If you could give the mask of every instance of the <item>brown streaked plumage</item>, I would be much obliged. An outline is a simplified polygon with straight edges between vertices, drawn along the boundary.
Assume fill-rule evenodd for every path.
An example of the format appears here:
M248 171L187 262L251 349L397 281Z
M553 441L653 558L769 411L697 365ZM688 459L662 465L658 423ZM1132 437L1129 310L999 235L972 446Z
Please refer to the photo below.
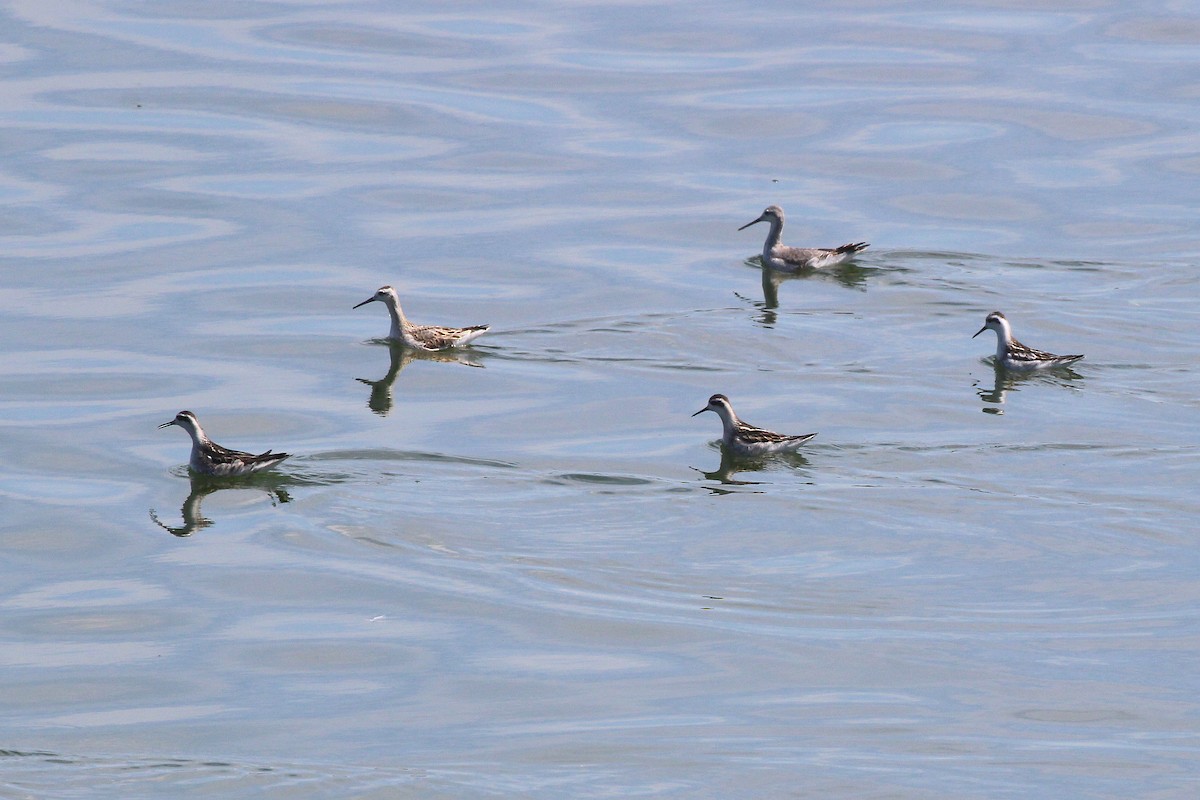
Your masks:
M192 440L192 448L188 466L196 473L214 476L234 476L245 475L271 468L291 456L287 453L274 453L270 450L257 455L223 447L210 440L192 412L185 410L178 413L175 418L158 426L159 430L176 424L188 432Z
M997 335L996 363L1011 370L1025 371L1065 366L1084 358L1083 354L1071 355L1057 355L1026 346L1013 337L1010 324L1004 314L998 311L993 311L986 317L984 325L972 338L988 330L994 331Z
M843 263L852 259L856 254L869 246L867 242L848 243L835 248L803 248L784 245L780 241L785 218L782 208L776 205L771 205L766 208L758 218L737 229L742 230L760 222L770 222L770 229L764 243L761 257L763 266L784 271L797 271L823 268Z
M802 444L815 437L816 433L801 435L789 435L777 433L751 425L739 419L727 397L722 394L715 394L710 397L707 406L691 415L696 416L707 411L713 411L721 418L723 429L722 442L724 446L734 453L742 455L758 455L794 451Z
M410 322L404 314L395 289L388 284L379 289L372 297L357 304L352 308L357 308L371 302L383 302L388 308L391 319L391 327L388 338L401 342L416 349L430 351L443 350L466 345L489 330L490 326L480 325L463 328L457 328L427 325L416 325Z

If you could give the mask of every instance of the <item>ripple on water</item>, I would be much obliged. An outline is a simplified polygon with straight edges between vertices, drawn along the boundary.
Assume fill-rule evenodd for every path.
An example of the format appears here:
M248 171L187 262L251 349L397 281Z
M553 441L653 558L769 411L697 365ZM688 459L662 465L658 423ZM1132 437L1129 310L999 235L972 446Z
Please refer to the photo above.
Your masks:
M939 104L908 104L891 108L892 113L938 120L940 126L945 120L955 118L977 120L973 123L960 123L964 125L990 126L997 130L997 136L1013 125L1023 126L1055 139L1068 142L1098 141L1148 136L1159 131L1158 124L1134 116L1051 109L1024 103L1002 103L982 104L960 99Z
M238 230L237 224L222 219L141 214L88 212L84 213L64 212L54 217L55 229L44 234L16 234L6 237L6 252L11 256L72 258L131 253L170 245L193 244L230 235Z
M576 50L560 55L560 63L598 70L609 74L615 72L658 74L669 73L722 72L750 66L755 59L742 56L696 53L657 53L642 51L623 52Z
M575 483L602 486L620 486L627 487L653 485L658 481L641 477L625 475L613 475L590 473L564 473L550 476L544 479L549 484Z
M496 469L511 469L517 467L514 463L497 460L431 452L394 450L385 448L361 448L352 450L331 450L309 456L309 460L314 461L336 460L341 461L393 461L472 466Z
M412 788L431 800L461 796L461 780L449 774L441 777L422 769L374 763L368 768L310 761L296 762L266 759L238 761L222 759L184 758L164 754L141 757L102 755L90 755L76 751L9 749L0 751L6 779L37 795L46 797L68 793L95 795L97 776L104 775L106 782L136 794L139 787L159 787L180 796L203 796L219 786L224 793L240 797L316 797L351 794L358 796L391 795Z
M167 600L171 593L160 585L132 579L115 580L93 579L64 581L20 592L0 602L0 607L16 609L90 608L122 606L143 603L153 603Z
M254 35L264 41L312 47L343 55L349 52L377 54L395 57L401 55L411 63L419 57L427 58L426 69L445 64L449 60L494 58L501 54L501 48L490 44L484 39L468 39L423 27L420 21L398 18L393 21L380 20L378 25L358 25L338 20L327 20L320 24L302 23L262 25L254 30Z
M107 141L92 141L84 143L75 143L52 147L41 151L44 157L55 160L67 161L112 162L159 162L175 164L197 162L215 158L213 153L191 148L148 142L128 142L115 139Z
M841 145L839 149L850 151L860 151L885 152L894 150L931 149L969 142L975 142L1002 136L1005 131L1003 125L980 123L959 123L943 121L929 121L920 123L900 122L880 123L866 126Z
M127 500L138 493L136 488L127 483L75 477L52 477L41 473L23 475L12 471L0 476L0 495L12 499L54 506L73 506L81 504L120 502Z
M931 193L892 197L889 203L895 207L912 213L947 219L988 221L986 222L1034 220L1041 214L1042 208L1031 202L1011 197L959 194Z

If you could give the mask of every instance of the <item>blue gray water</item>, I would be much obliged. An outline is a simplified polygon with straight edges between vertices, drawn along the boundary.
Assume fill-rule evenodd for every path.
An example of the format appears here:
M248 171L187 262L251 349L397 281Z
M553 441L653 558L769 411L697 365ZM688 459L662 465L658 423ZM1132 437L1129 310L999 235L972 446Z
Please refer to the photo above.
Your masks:
M37 2L1 10L0 260L0 796L13 797L1193 798L1200 755L1198 447L1200 15L1187 4L1067 2L1050 11L1004 3L706 4L467 3L419 8L389 3ZM186 436L156 424L191 408L220 443L297 454L276 474L220 486L188 480ZM764 226L736 231L771 202L787 209L790 244L873 243L856 264L825 275L766 278L754 263ZM388 282L417 322L494 325L473 350L447 359L413 358L379 341L388 324L379 304L350 309ZM723 464L714 415L690 416L720 391L755 425L819 436L796 457ZM990 310L1003 309L1028 345L1088 357L1070 372L1013 380L988 366L993 334L970 339Z

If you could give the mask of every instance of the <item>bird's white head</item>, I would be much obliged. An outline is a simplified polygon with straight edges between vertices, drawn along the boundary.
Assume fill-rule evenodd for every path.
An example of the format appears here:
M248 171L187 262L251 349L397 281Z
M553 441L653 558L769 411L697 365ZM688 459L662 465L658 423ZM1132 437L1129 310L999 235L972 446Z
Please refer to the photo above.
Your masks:
M379 288L373 296L353 306L355 309L371 302L379 301L389 305L393 306L398 304L398 296L394 288L388 284Z
M784 219L784 213L781 207L774 205L769 205L762 213L759 217L745 225L741 226L738 230L742 230L760 222L764 222L777 223L782 226Z
M728 398L722 394L715 394L710 397L707 405L692 415L693 417L698 415L707 411L713 411L723 418L735 418L732 407Z
M172 420L161 424L157 427L160 429L175 425L181 427L191 435L203 437L203 432L196 416L191 411L183 410L178 413Z
M1011 339L1011 329L1009 323L1004 314L998 311L993 311L986 317L984 325L971 337L974 338L987 330L991 330L996 332L1002 340L1006 341Z

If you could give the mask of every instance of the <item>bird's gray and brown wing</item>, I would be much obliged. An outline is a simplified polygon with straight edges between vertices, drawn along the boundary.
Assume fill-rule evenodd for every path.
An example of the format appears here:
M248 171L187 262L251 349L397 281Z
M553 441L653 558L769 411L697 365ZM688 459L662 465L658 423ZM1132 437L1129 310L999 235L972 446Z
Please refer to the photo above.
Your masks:
M748 444L768 444L791 443L799 444L812 438L817 435L816 433L801 435L790 435L777 433L750 425L742 424L738 430L738 436Z
M270 450L257 454L234 450L214 443L209 442L202 454L210 471L216 474L234 474L268 468L290 457L288 453L275 453Z
M774 249L772 255L790 264L802 267L807 267L819 260L834 254L832 250L817 248L807 248L787 246L779 246Z
M1014 362L1032 365L1050 363L1068 363L1082 359L1084 355L1059 355L1035 349L1023 344L1013 338L1008 349L1008 355Z
M207 462L213 467L235 468L255 458L253 454L246 452L233 450L214 443L209 442L202 452Z
M434 350L448 349L454 346L466 336L472 333L481 333L487 330L489 326L483 325L464 328L456 328L437 326L422 326L416 327L411 330L412 337L427 349Z

